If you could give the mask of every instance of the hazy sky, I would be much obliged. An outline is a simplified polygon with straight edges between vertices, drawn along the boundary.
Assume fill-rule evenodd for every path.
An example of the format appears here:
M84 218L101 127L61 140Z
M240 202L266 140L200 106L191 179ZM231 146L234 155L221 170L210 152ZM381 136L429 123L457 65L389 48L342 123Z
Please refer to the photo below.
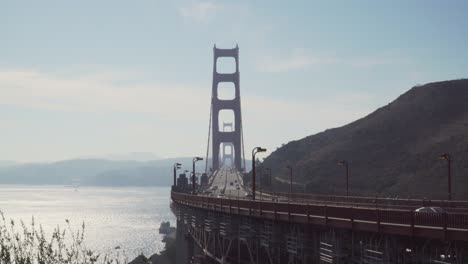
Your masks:
M273 150L283 143L353 121L390 102L413 85L434 81L467 77L468 63L468 1L275 1L62 1L0 1L0 160L43 161L134 152L151 152L163 157L205 155L207 138L212 76L212 47L232 48L239 43L242 100L245 143L247 153L257 144Z

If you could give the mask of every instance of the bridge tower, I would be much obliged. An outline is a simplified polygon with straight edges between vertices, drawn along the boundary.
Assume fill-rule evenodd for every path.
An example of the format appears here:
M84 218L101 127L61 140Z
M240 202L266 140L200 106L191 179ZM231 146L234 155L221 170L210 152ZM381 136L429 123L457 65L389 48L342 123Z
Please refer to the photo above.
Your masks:
M214 54L213 69L212 96L211 111L212 117L211 122L212 134L212 169L217 171L220 167L220 151L223 147L223 159L228 158L232 159L232 164L237 170L242 171L242 166L243 166L241 153L243 156L242 128L241 107L239 77L239 49L237 45L232 49L218 49L215 44L213 50ZM235 63L235 72L231 73L219 73L217 65L218 59L223 57L229 57L234 59ZM219 98L218 93L219 84L224 82L232 83L235 90L235 94L233 99L225 100ZM221 110L231 110L234 114L234 123L223 127L223 131L220 130L219 119L219 114ZM231 148L231 156L225 155L227 146ZM224 131L225 127L231 127L231 131Z
M233 154L234 149L233 145L230 143L222 143L222 150L223 148L222 155L222 165L227 166L225 165L233 166L234 164L234 152ZM224 122L223 125L223 132L232 132L233 130L233 126L232 122L228 123ZM229 128L229 130L226 130L226 128ZM229 164L228 162L229 160Z

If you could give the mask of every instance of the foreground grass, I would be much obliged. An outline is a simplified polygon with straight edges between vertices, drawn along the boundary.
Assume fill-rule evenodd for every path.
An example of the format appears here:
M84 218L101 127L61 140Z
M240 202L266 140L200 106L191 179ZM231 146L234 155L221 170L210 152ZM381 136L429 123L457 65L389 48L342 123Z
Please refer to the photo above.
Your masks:
M95 264L116 264L127 263L117 252L117 256L102 255L94 252L86 247L84 243L85 226L84 221L80 229L75 232L71 229L69 221L65 220L67 228L63 229L57 226L52 233L47 238L41 226L37 226L33 217L30 226L25 225L23 221L18 224L13 220L6 221L2 212L0 212L0 264Z

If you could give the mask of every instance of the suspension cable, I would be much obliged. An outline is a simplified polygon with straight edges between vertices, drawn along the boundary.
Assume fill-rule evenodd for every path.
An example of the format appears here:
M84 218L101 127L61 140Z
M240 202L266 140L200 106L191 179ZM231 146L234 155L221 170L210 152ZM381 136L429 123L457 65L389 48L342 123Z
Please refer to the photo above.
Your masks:
M210 140L211 135L212 111L212 103L210 106L210 115L209 122L208 137L207 148L206 152L205 167L205 173L208 173L208 158L209 154Z

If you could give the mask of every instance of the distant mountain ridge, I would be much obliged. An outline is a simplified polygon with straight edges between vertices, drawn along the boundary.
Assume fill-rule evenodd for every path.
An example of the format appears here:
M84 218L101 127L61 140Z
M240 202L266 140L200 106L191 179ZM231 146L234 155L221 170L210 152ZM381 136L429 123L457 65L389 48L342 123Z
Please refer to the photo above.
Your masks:
M172 158L146 161L128 160L116 160L85 158L68 160L46 163L13 163L4 166L0 166L0 184L56 185L76 185L76 184L88 186L171 186L173 183L173 164L177 162L182 164L182 168L178 170L178 174L183 173L185 170L192 171L192 163L193 157L180 157L178 158ZM206 161L196 162L196 172L201 173L205 172ZM251 161L246 160L247 167L250 168ZM211 159L208 164L210 167Z
M74 184L98 186L170 186L173 181L173 176L172 165L176 162L182 162L183 168L178 172L180 173L185 169L192 170L192 158L182 157L178 158L146 161L124 160L90 159L76 159L60 161L49 163L37 163L15 164L0 167L0 184L35 184L58 185L67 185ZM196 169L201 172L205 172L204 164L199 162Z
M113 160L126 161L130 160L137 161L147 161L158 160L162 159L161 157L150 152L129 152L131 153L115 154L110 154L98 156L93 156L81 157L77 159L98 159Z
M294 168L294 181L305 184L307 191L317 193L344 194L345 186L344 168L337 165L339 160L347 160L349 164L350 193L354 194L367 195L382 195L408 197L447 198L447 174L446 161L437 158L443 151L452 155L452 191L457 199L468 199L468 79L461 79L431 83L425 85L414 87L391 103L360 119L347 125L332 129L291 142L282 146L265 159L264 166L272 168L273 177L287 178L286 164L292 164Z
M0 160L0 167L12 166L17 164L18 163L14 161L4 160Z

